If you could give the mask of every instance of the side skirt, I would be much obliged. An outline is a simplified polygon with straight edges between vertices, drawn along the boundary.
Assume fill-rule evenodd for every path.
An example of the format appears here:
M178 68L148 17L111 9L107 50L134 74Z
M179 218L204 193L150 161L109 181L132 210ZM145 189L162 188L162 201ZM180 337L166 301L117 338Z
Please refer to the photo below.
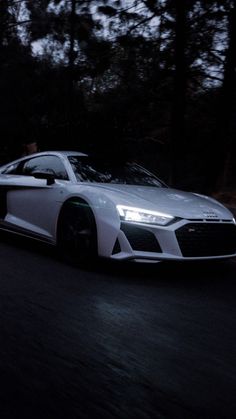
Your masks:
M13 226L12 224L2 221L0 221L0 230L14 234L24 237L30 238L42 242L56 246L56 244L53 240L42 235L38 233L35 233L23 228L17 226Z

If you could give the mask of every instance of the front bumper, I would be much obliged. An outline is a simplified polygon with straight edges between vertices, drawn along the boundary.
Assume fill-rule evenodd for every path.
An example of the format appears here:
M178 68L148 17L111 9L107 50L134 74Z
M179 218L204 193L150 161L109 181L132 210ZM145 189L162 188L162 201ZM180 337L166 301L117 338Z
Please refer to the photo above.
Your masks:
M120 230L110 258L120 260L128 260L130 259L152 261L171 260L175 261L220 259L229 258L236 256L236 226L233 221L223 220L218 221L196 220L189 220L181 219L168 226L160 226L143 224L126 222L121 223Z

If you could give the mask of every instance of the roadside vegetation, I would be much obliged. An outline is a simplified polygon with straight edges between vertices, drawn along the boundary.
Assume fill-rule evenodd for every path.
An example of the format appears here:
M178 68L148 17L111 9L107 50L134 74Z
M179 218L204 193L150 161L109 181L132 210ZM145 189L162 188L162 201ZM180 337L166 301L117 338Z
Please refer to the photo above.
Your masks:
M215 193L235 202L236 167L235 163L236 145L236 102L235 97L236 53L236 2L231 0L23 0L0 0L0 158L2 163L19 156L21 144L31 140L38 141L41 150L70 148L90 152L102 153L106 159L111 155L126 155L147 166L172 185L206 193Z

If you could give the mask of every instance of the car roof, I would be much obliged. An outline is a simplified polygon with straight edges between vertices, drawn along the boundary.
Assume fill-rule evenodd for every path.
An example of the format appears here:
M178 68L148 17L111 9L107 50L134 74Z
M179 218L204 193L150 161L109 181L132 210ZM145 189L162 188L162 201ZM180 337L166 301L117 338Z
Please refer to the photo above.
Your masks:
M49 154L58 155L69 156L74 155L83 156L87 156L87 154L80 152L76 151L58 150L49 150L47 151L40 152L32 154L31 154L27 156L23 156L25 157L34 156L41 156Z

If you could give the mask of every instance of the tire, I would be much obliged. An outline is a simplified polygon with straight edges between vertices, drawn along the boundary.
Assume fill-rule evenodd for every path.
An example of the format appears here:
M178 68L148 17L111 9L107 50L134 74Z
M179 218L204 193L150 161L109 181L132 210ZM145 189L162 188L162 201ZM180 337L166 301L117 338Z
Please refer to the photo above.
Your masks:
M57 243L60 254L65 261L77 266L85 266L97 257L97 238L96 225L93 213L88 204L83 201L73 201L66 203L59 217Z

